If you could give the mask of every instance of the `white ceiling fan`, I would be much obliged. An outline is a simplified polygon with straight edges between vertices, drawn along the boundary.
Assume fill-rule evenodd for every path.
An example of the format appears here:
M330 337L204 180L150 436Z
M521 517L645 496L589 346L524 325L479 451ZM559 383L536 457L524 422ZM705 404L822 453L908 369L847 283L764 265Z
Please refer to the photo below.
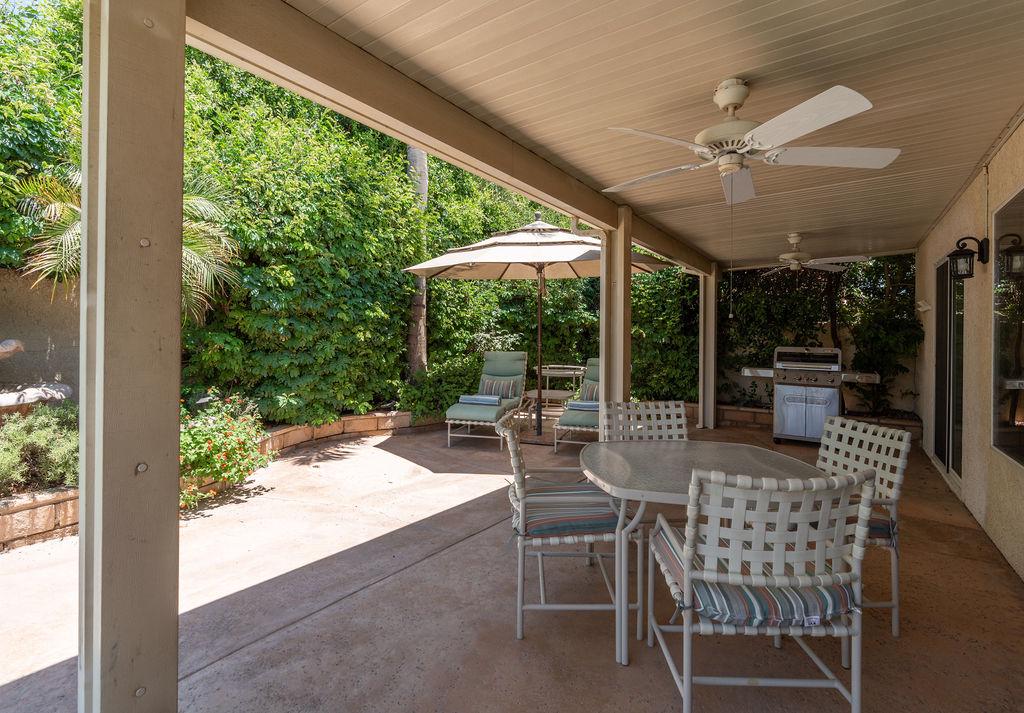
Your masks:
M844 86L835 86L763 123L737 118L736 111L742 107L750 91L743 79L732 78L719 83L712 98L717 106L728 114L725 120L698 133L693 142L637 129L617 127L611 129L690 148L702 161L686 164L648 174L604 189L604 192L617 192L654 179L717 165L727 204L739 203L755 197L755 191L747 161L756 160L771 165L791 165L881 169L887 166L900 154L900 149L888 148L826 147L785 147L787 143L871 108L872 104L859 93Z
M808 269L831 272L842 272L851 263L868 261L868 257L861 255L842 256L830 258L813 258L810 254L799 250L802 237L799 233L788 233L787 238L791 248L791 252L780 254L778 258L781 265L765 273L767 275L785 270L798 271Z

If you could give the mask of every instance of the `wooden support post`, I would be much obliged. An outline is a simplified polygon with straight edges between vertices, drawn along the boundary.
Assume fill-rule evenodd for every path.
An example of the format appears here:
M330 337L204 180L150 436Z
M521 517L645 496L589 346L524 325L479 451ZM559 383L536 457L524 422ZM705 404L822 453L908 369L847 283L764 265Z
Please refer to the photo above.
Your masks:
M85 7L83 130L83 250L81 284L80 570L79 711L86 713L177 711L178 587L178 408L180 373L180 310L185 0L86 0Z
M699 358L699 385L698 428L715 428L717 403L717 305L718 285L720 273L717 263L712 263L710 273L700 277Z
M600 400L605 401L628 401L630 392L631 346L631 255L632 211L629 206L618 206L618 226L616 230L607 232L602 247L601 266L600 319Z

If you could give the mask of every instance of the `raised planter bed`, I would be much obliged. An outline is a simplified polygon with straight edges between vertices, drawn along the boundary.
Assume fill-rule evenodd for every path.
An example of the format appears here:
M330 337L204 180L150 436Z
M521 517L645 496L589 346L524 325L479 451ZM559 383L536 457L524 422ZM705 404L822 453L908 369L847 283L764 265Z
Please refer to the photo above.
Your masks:
M0 552L16 547L74 534L78 532L78 488L61 488L0 498Z
M78 534L78 488L63 488L16 495L0 498L0 552L41 541ZM332 423L320 427L300 426L283 426L270 429L259 443L262 452L287 450L303 443L343 435L382 435L410 427L410 413L401 411L379 411L368 414L347 416ZM203 489L223 490L226 485L212 480Z
M386 435L398 430L411 427L411 413L403 411L377 411L366 414L346 416L334 422L320 426L289 425L273 427L267 431L267 436L260 442L261 452L286 450L307 442L343 435Z

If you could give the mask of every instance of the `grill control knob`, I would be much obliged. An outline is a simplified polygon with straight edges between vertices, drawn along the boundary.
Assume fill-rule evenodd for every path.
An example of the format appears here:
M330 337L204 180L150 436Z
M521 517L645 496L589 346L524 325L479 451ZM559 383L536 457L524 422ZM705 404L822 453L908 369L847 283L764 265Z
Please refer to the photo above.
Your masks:
M832 384L833 383L835 382L835 378L834 376L830 376L828 379L828 383Z
M802 381L802 377L799 375L795 375L793 378L793 380L797 382Z
M810 383L816 383L818 379L817 378L816 376L808 376L806 380Z

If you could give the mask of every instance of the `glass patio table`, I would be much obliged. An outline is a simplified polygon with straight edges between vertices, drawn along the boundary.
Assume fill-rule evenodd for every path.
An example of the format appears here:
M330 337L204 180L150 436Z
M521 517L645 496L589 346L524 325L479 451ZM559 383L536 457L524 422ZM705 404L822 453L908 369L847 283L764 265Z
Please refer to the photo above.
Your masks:
M618 501L619 521L616 531L615 554L616 661L628 666L628 570L629 536L639 526L647 502L672 505L688 505L688 491L693 469L723 471L727 473L780 479L822 477L822 472L812 465L778 452L747 444L704 441L679 440L675 441L644 441L598 442L586 445L580 452L581 468L588 479ZM626 513L629 502L637 503L635 514L630 518ZM643 577L642 571L638 565L638 577Z

